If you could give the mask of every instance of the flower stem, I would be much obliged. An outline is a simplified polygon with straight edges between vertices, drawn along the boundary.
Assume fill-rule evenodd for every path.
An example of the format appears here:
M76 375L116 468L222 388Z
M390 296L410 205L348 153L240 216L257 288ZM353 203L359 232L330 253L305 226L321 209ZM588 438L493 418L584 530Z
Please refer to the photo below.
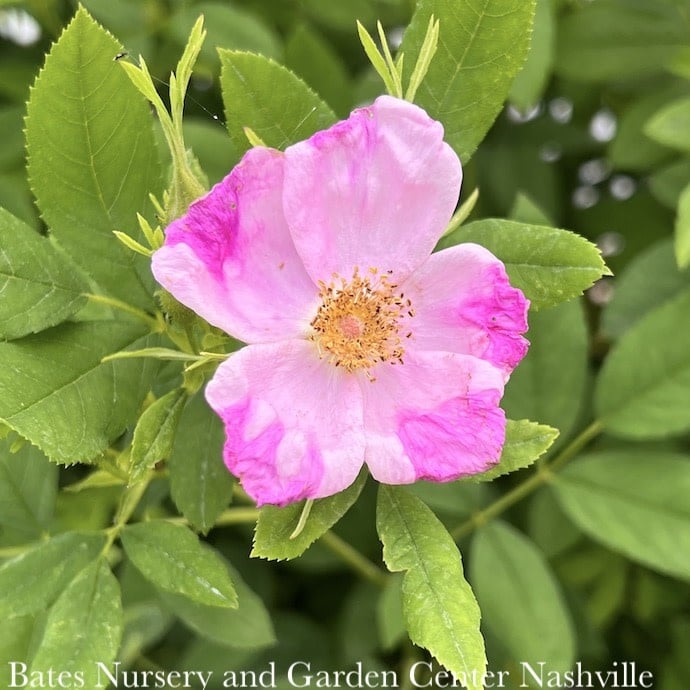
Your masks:
M364 556L353 547L331 531L327 531L320 539L321 543L335 554L355 571L367 580L381 587L385 586L388 578L387 574Z
M554 471L561 467L574 457L594 438L602 431L602 425L600 421L596 420L586 428L549 463L539 466L530 477L482 510L476 512L469 518L451 531L451 535L455 541L458 541L513 506L543 484L548 482L553 476Z
M548 466L548 469L552 472L565 464L575 456L592 440L602 432L603 426L599 420L595 420L586 428L565 448L560 452Z
M228 508L218 517L214 524L215 527L226 526L238 524L257 522L260 512L259 508L249 507L237 507L235 508Z
M220 514L214 523L213 528L238 524L253 523L257 521L260 512L259 509L250 507L237 507L235 508L229 508ZM190 525L189 520L183 516L172 516L164 518L166 522L182 525Z

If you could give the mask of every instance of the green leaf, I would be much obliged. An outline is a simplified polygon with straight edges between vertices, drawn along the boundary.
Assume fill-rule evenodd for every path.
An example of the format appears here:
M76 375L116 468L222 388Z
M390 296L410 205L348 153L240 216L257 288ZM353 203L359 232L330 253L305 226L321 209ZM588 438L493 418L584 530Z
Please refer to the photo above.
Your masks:
M529 318L529 330L525 337L531 342L527 355L513 373L507 385L502 405L509 417L537 419L558 429L565 440L573 429L583 405L588 378L589 338L583 309L579 300L575 299L551 309L530 313Z
M673 57L667 66L669 72L684 79L690 79L690 46L686 45L675 52ZM671 0L680 3L684 0Z
M238 606L233 609L207 606L178 595L162 592L160 594L163 603L190 628L203 637L224 646L241 649L258 649L274 644L276 640L270 617L261 599L247 585L235 570L229 564L225 563L228 573L235 585L237 596Z
M563 555L563 560L559 564L568 579L581 587L585 586L588 590L584 610L587 619L598 629L614 623L624 612L627 606L634 610L639 603L639 597L634 603L629 600L631 579L640 581L651 576L648 572L640 572L639 578L631 578L631 564L618 554L593 545L581 546L570 554ZM636 583L638 591L645 588Z
M454 525L458 519L464 520L483 508L491 499L491 487L487 484L480 481L473 481L467 479L453 482L446 482L418 481L408 487L408 491L421 500L436 513L445 516L452 516ZM482 475L476 475L479 479Z
M650 137L661 144L690 153L690 98L685 98L673 102L662 109L649 120L645 128L645 133Z
M48 529L53 516L57 492L58 472L57 466L49 462L39 450L26 443L17 453L9 453L7 444L3 443L0 447L0 525L14 529L31 537L38 537Z
M657 170L648 178L649 188L655 198L668 207L675 210L682 192L690 182L690 157L683 158Z
M35 66L33 60L28 60L24 57L21 57L21 53L7 51L4 56L2 68L0 71L0 93L7 99L12 102L21 103L25 102L27 91L35 75ZM9 4L9 0L1 0L5 4ZM12 0L12 4L16 1Z
M174 15L169 26L170 34L183 45L186 43L192 26L200 15L204 15L204 22L208 35L201 50L201 61L217 66L216 48L231 49L259 53L274 59L281 59L282 49L279 36L270 28L253 14L233 4L223 4L216 2L199 2L192 6L184 7Z
M513 79L523 64L528 52L531 30L535 9L535 0L434 0L418 0L416 9L399 51L404 52L406 65L415 65L432 13L440 22L440 35L438 47L425 79L417 93L416 102L444 125L446 139L465 164L491 126L507 97Z
M687 556L690 551L690 466L687 456L658 450L651 451L626 449L625 451L607 451L588 454L566 468L555 477L554 484L560 504L574 523L595 540L636 561L673 576L690 580L690 561Z
M369 0L348 0L348 2L323 2L323 0L302 0L301 7L319 23L331 28L345 32L353 31L357 19L367 26L374 22L376 18L374 6Z
M357 22L357 27L359 38L363 49L373 68L383 82L388 94L400 97L401 84L399 73L391 71L389 64L370 34L361 22ZM383 30L379 23L379 31ZM382 48L384 44L382 40ZM387 50L387 43L385 47Z
M555 38L554 13L551 0L537 0L530 46L526 61L513 82L510 92L510 102L521 111L526 111L538 104L551 76L551 70L554 56Z
M411 641L426 648L470 690L480 690L483 686L476 680L482 677L486 667L486 662L483 639L480 630L480 611L472 591L464 576L460 554L453 540L441 523L426 505L403 489L383 484L379 489L377 512L377 529L383 545L383 559L391 572L405 571L403 586L403 611L406 625Z
M5 339L17 338L56 325L78 311L86 302L87 284L64 257L44 238L27 225L4 210L0 209L0 299L0 338Z
M523 192L517 192L508 219L532 225L551 225L551 222L547 215L532 199L529 195Z
M546 557L550 559L566 553L582 540L582 533L567 516L558 502L552 487L548 486L538 490L530 502L528 508L528 534Z
M675 227L675 242L674 246L676 259L678 266L682 269L687 268L690 264L690 184L684 190L680 197Z
M24 170L19 169L7 172L0 171L0 206L36 230L40 228L41 223L33 201Z
M690 312L690 289L685 289L680 295L650 312L627 331L609 354L599 375L595 392L595 411L607 431L623 437L636 439L664 437L690 430L690 329L680 326L687 323Z
M146 649L154 645L161 640L172 625L173 618L162 606L158 601L142 601L124 607L124 626L121 646L118 655L118 659L125 668L133 665Z
M222 67L220 80L228 131L237 151L246 151L249 147L243 127L249 127L269 146L280 149L307 138L315 132L326 128L335 122L336 117L329 107L300 79L286 68L261 55L220 49L219 53Z
M685 94L686 88L683 84L674 83L664 88L652 90L633 102L622 114L619 120L615 137L608 148L607 157L614 169L647 172L669 157L668 148L649 138L644 132L645 125L654 114L670 102Z
M194 528L206 533L210 530L218 516L231 500L234 479L223 463L223 448L225 433L221 420L208 406L202 393L198 394L187 403L182 413L169 462L171 494L176 505Z
M83 534L71 532L62 534L42 543L0 566L0 616L4 619L10 617L38 612L48 607L70 582L90 563L96 559L105 545L105 536L98 534Z
M178 424L186 399L186 391L182 388L171 391L154 402L141 416L134 431L130 462L130 484L136 483L158 462L170 456Z
M98 665L109 666L115 658L122 634L123 620L119 585L105 560L99 559L81 572L63 592L49 611L42 639L31 663L30 675L41 673L46 677L53 669L72 674L76 680L78 674L82 675L86 687L98 687L103 676L103 672Z
M0 666L0 682L5 687L11 687L13 673L10 665L12 661L21 663L28 657L31 641L34 631L34 618L30 616L21 616L4 620L3 625L0 629L0 659L4 662Z
M256 526L252 556L274 560L292 559L298 557L314 542L336 523L356 501L366 481L367 473L363 470L353 484L342 492L326 498L315 500L304 528L294 540L290 538L299 521L304 502L294 503L283 508L268 506L263 507Z
M185 117L184 128L184 135L185 141L194 153L211 184L215 184L227 175L232 166L238 161L239 157L230 139L224 126L212 120L190 117Z
M350 667L363 659L372 659L379 650L379 637L377 628L372 619L379 599L380 589L371 582L360 580L342 596L342 612L336 623L336 633L339 644L339 657L344 667Z
M381 645L384 650L394 650L404 638L406 632L403 614L403 602L402 587L404 576L395 575L388 578L388 582L379 597L376 609L376 618Z
M68 464L90 460L107 448L126 428L136 414L141 401L146 393L155 367L149 360L128 360L100 363L104 356L141 343L146 331L142 324L123 321L99 321L67 324L15 341L0 344L0 419L39 448L53 461Z
M467 477L462 481L490 481L496 478L529 466L550 448L559 434L558 430L551 427L526 420L512 420L508 419L506 430L506 438L501 457L498 464L482 473Z
M439 243L439 247L443 248L463 242L475 242L487 248L504 262L512 285L521 289L530 300L532 309L550 307L580 295L598 279L609 272L602 259L598 248L584 238L570 231L497 219L484 219L464 225Z
M440 32L440 21L432 15L429 22L426 33L418 53L417 59L409 79L404 95L405 99L413 103L420 85L426 77L430 64L437 51ZM380 23L379 32L389 65L391 75L396 82L397 88L392 94L402 98L402 78L404 63L404 52L399 54L397 60L393 62Z
M128 525L121 533L122 544L130 560L147 579L162 590L179 594L198 603L219 607L232 608L237 607L237 596L224 564L215 551L201 542L187 527L158 520Z
M108 0L69 0L76 10L82 4L93 18L116 35L127 45L130 55L145 54L153 50L153 40L156 29L155 24L155 14L149 11L146 5L137 0L121 0L115 4Z
M4 134L2 151L0 149L0 170L5 171L15 168L22 167L24 162L22 128L23 110L21 107L4 105L0 107L0 129Z
M578 81L604 81L622 79L638 79L662 70L679 48L688 42L688 25L683 16L680 3L654 2L647 0L598 0L571 10L560 22L557 49L556 70L561 76Z
M674 252L671 240L661 240L633 258L622 273L616 277L616 287L611 301L604 309L601 321L601 330L609 338L616 339L649 311L671 300L684 290L690 286L690 272L680 273L674 258Z
M559 585L547 561L532 541L505 522L497 521L480 528L473 541L470 578L482 611L483 621L503 644L512 658L519 663L528 663L535 668L546 659L549 671L562 673L570 669L575 659L575 639L573 625Z
M340 57L327 41L306 24L300 24L290 35L285 46L285 65L297 74L339 114L345 116L351 107L351 92L350 77Z
M56 239L72 258L106 290L118 298L143 306L151 306L149 262L120 245L112 230L124 231L138 239L136 212L148 208L148 192L156 191L159 184L158 158L148 106L113 57L122 51L122 46L91 19L82 7L53 47L32 90L27 112L26 127L29 178L41 213Z

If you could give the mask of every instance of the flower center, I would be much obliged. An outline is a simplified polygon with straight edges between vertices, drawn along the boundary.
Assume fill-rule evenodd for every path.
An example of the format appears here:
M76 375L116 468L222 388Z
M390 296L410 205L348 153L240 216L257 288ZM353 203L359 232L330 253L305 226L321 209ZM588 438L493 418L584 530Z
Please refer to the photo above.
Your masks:
M321 356L328 356L333 364L351 372L357 369L368 369L382 362L403 363L404 349L402 345L402 337L409 338L411 333L402 333L404 318L414 316L410 300L406 300L403 294L395 291L399 287L391 282L388 274L380 274L376 268L370 268L367 275L361 275L356 267L350 282L334 273L330 283L319 281L321 304L311 324L313 330L309 337L315 342Z

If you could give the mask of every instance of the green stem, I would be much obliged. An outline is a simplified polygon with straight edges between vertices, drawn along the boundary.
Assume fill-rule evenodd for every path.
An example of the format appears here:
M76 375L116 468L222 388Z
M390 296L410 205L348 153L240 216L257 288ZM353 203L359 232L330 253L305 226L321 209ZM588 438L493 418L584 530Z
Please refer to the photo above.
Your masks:
M232 493L233 491L233 501L237 500L242 503L254 506L254 502L243 489L241 485L237 482L233 484Z
M154 472L150 472L148 477L130 487L127 487L121 495L118 509L113 520L113 525L105 531L107 538L106 544L101 552L103 556L107 555L110 549L122 530L126 525L136 509L154 476Z
M578 454L587 444L602 432L603 426L600 421L595 420L586 428L565 448L560 452L548 466L548 469L552 472L565 464Z
M259 519L260 509L251 507L237 507L227 509L219 516L215 522L216 527L247 523L254 523Z
M114 519L114 527L119 530L127 523L137 507L147 489L152 476L141 481L128 488L123 492L118 509Z
M356 572L366 579L378 586L382 587L386 585L388 578L387 574L364 556L358 551L331 531L327 531L320 539L321 543L348 565Z
M322 543L355 571L366 579L381 587L385 586L388 578L386 573L365 557L349 544L329 530L321 538ZM260 513L260 509L253 507L237 507L226 509L213 524L217 527L256 522ZM187 524L187 520L183 517L171 517L166 521L182 524Z
M86 297L93 302L103 304L134 316L148 324L154 333L162 332L163 327L161 320L140 309L135 307L115 298L103 295L99 295L91 293L86 293Z
M253 523L257 521L259 516L260 510L256 508L246 507L238 507L236 508L230 508L221 513L214 523L214 527L228 526L238 524ZM184 516L166 517L166 521L176 524L189 525L189 521Z
M528 495L545 481L545 478L548 473L545 468L539 468L531 477L507 493L484 509L474 513L467 520L451 531L451 535L455 541L458 541L491 520L521 500Z
M549 463L539 466L534 473L526 480L482 510L476 512L469 518L451 531L451 536L458 541L513 506L543 484L551 480L554 472L574 457L594 438L602 431L602 423L595 420L585 429Z

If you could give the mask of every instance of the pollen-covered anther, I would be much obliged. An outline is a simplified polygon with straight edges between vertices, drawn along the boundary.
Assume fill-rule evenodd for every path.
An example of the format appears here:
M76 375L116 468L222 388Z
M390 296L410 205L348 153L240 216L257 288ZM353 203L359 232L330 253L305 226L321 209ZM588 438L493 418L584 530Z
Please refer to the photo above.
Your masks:
M319 282L321 304L311 324L313 330L310 335L322 357L328 357L334 365L350 372L360 369L369 369L382 362L403 363L404 348L401 339L411 337L409 329L403 331L403 321L413 315L410 300L397 291L398 286L391 282L390 272L382 274L375 268L371 268L363 275L355 267L352 278L348 281L335 273L329 283Z

